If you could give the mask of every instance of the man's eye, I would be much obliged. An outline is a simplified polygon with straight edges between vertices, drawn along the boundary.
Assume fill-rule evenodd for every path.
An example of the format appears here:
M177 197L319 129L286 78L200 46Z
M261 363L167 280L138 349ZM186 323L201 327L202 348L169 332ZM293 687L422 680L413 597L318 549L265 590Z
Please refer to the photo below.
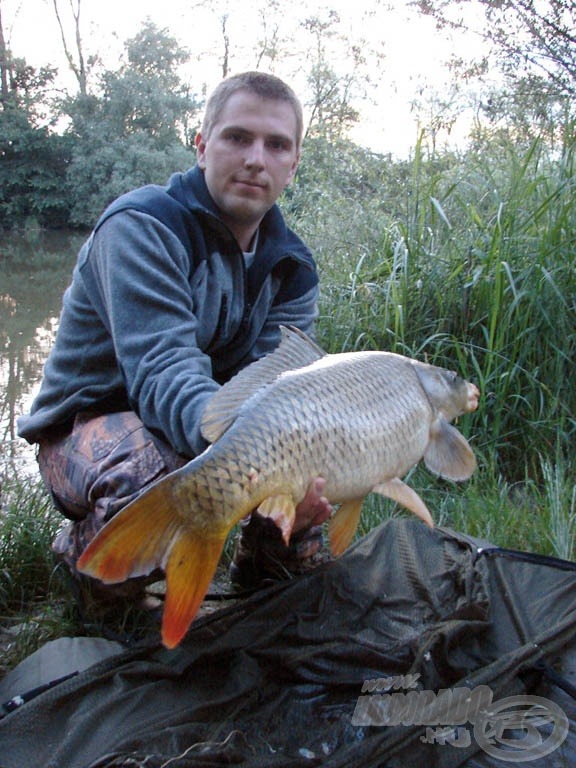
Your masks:
M287 151L289 148L288 142L281 139L272 139L268 141L269 148L273 151Z
M248 138L244 134L240 133L232 133L228 134L227 139L233 143L242 144L247 142Z

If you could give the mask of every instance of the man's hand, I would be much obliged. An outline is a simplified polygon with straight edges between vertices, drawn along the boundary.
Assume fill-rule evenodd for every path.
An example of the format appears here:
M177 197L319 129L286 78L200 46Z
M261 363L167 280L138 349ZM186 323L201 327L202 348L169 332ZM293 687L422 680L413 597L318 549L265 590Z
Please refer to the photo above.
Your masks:
M288 545L292 534L297 532L325 522L330 516L332 512L332 507L329 501L323 494L326 482L324 478L318 476L310 484L304 497L294 510L293 502L290 497L275 496L265 500L256 510L259 515L270 519L274 522L281 532L286 545Z
M308 528L314 525L319 525L327 520L330 516L332 512L332 506L328 500L323 494L326 483L325 479L321 477L316 477L309 486L305 496L296 508L296 517L294 523L293 532Z

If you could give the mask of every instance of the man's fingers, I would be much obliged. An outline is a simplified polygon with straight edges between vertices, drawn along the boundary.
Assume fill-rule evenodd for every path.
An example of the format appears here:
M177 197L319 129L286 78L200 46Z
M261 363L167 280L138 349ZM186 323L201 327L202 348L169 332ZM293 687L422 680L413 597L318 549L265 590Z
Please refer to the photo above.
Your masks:
M321 477L316 477L310 484L304 498L296 507L296 519L294 530L299 530L323 523L329 518L332 512L332 507L329 501L323 494L327 480Z

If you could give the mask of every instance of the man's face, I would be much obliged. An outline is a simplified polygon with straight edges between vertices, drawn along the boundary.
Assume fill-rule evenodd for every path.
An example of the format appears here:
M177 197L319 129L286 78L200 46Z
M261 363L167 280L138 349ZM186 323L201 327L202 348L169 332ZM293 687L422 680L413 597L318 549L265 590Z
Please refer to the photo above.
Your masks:
M196 140L198 164L204 171L209 192L220 209L224 220L234 234L243 249L247 250L251 239L261 220L293 177L299 161L299 149L296 142L296 116L290 103L278 100L263 99L249 91L242 90L231 96L206 138L200 133Z

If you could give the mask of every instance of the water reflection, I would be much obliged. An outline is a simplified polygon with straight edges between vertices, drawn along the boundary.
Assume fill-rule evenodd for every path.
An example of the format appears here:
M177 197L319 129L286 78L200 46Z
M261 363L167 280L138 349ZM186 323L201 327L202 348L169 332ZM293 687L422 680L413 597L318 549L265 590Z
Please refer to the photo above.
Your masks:
M0 479L8 475L26 476L37 473L33 447L17 437L17 417L27 411L41 381L43 366L55 338L63 293L70 279L77 252L84 236L66 231L35 231L31 233L0 233Z

